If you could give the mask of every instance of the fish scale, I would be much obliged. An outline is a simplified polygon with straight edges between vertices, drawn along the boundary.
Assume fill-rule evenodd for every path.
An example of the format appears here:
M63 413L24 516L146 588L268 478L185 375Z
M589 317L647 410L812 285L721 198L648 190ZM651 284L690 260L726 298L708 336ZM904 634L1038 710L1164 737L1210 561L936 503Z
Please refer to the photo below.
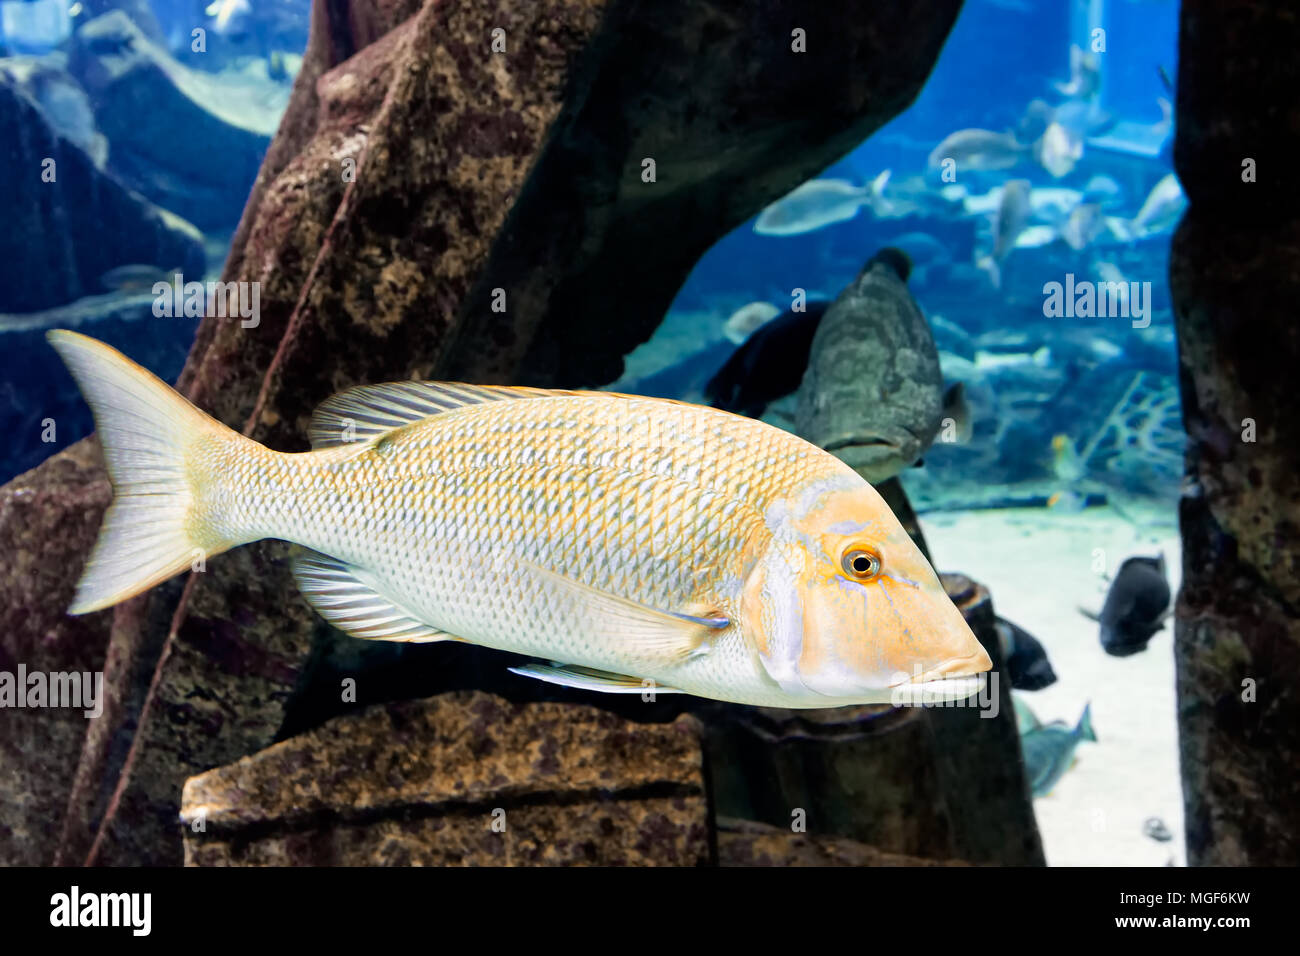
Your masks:
M215 486L218 472L241 471L238 498L224 504L226 533L235 539L278 536L365 569L384 595L450 633L482 645L620 672L646 673L646 661L624 648L570 596L547 587L519 567L523 561L656 608L715 607L735 618L735 599L701 588L698 568L728 554L727 573L738 581L748 560L744 544L760 528L769 503L816 476L846 469L792 435L707 409L594 395L499 402L450 410L400 429L341 460L334 449L251 464L245 449L226 449L199 482ZM724 641L697 678L716 679L744 662L726 660L727 653L753 657L742 641ZM666 685L682 675L674 668L662 668L656 678ZM716 457L710 449L721 442L731 448L733 456ZM763 481L754 481L745 461L756 462ZM258 507L267 500L279 501L279 514ZM717 435L722 422L740 434Z

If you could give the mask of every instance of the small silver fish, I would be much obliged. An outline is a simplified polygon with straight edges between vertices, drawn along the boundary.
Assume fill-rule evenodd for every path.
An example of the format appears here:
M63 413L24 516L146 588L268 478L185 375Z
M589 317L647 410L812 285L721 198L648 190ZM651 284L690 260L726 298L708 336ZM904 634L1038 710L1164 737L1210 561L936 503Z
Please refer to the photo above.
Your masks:
M1004 185L994 223L994 235L993 260L1000 264L1015 246L1016 240L1026 225L1030 212L1031 187L1028 180L1017 179L1009 181Z
M1128 225L1128 231L1131 237L1137 238L1165 231L1176 223L1186 207L1187 200L1175 173L1169 173L1156 184L1147 197L1137 215Z
M854 218L862 207L870 204L881 194L890 173L886 169L870 184L861 187L842 179L819 179L806 182L761 212L753 230L760 235L779 236L799 235Z
M748 304L735 311L725 322L723 328L724 334L727 339L737 345L743 344L753 332L781 314L781 310L767 302L757 301Z
M1083 156L1083 141L1081 137L1073 133L1064 124L1054 120L1048 127L1035 147L1036 158L1041 166L1052 176L1059 179L1070 173Z
M1027 148L1010 133L999 133L984 129L973 128L960 130L950 134L941 141L929 155L927 163L931 169L941 168L946 160L952 159L959 171L987 171L1009 169L1018 164L1025 155Z
M1060 236L1073 250L1080 251L1088 247L1106 228L1105 216L1100 205L1096 203L1081 203L1072 210L1061 227Z
M137 293L151 290L154 284L161 282L171 285L177 269L168 269L148 264L126 264L106 271L99 277L98 282L104 292Z

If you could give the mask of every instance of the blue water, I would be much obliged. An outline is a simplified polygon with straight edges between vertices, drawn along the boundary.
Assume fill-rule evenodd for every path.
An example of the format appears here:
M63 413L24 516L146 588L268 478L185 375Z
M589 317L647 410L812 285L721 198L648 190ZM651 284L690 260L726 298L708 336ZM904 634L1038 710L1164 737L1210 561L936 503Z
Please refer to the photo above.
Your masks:
M910 288L934 326L947 377L967 383L981 403L972 444L962 449L938 447L908 479L927 508L978 487L1040 484L1042 493L1070 489L1056 479L1050 448L1058 434L1096 454L1086 467L1087 492L1168 497L1176 483L1175 453L1174 348L1165 276L1171 222L1136 239L1107 231L1081 250L1058 239L1016 250L1002 265L999 287L992 286L979 265L989 252L992 215L987 202L1009 179L1028 178L1036 194L1063 193L1064 203L1027 224L1042 231L1059 229L1092 177L1108 176L1120 191L1105 213L1115 224L1132 219L1153 187L1170 171L1171 129L1153 135L1161 116L1158 99L1171 99L1159 72L1176 77L1177 3L1122 0L1084 4L1027 0L969 0L914 105L818 176L866 184L888 169L886 191L959 185L971 201L986 197L981 211L922 212L890 219L865 211L847 221L786 238L761 235L747 222L707 252L678 294L661 335L629 363L630 380L692 358L687 343L719 346L723 319L744 303L762 299L784 310L795 289L832 299L880 247L920 234L942 251L942 262L915 269ZM185 66L227 87L245 89L260 102L283 106L307 36L309 0L121 0L141 33ZM925 169L928 155L944 137L958 129L1015 130L1035 98L1061 109L1070 102L1052 86L1070 79L1070 45L1091 46L1090 22L1105 29L1105 52L1098 54L1100 89L1086 107L1106 122L1084 141L1083 156L1068 174L1057 177L1029 158L1015 168L996 172L959 172L956 184L945 184ZM47 114L89 142L97 130L110 132L107 171L154 202L198 224L209 276L218 271L269 135L228 162L245 171L214 203L195 205L200 188L169 189L170 172L151 180L130 150L111 148L124 117L84 113L73 91L57 84L41 88ZM0 374L0 425L10 433L32 435L51 414L60 422L57 443L20 442L0 459L0 481L36 464L52 451L89 432L91 418L47 348L9 349ZM0 66L28 61L55 64L99 6L56 0L6 2L0 8ZM1138 331L1115 319L1050 319L1043 314L1045 283L1104 278L1101 270L1149 285L1150 326ZM195 323L177 319L142 346L130 323L102 323L97 333L171 380L179 372ZM1106 432L1106 413L1127 394L1169 420ZM1048 361L1021 369L978 366L977 352L1032 355L1047 346ZM53 379L65 390L38 407L25 399L33 382ZM86 276L67 298L103 292ZM687 337L665 335L684 322L698 325ZM0 305L0 326L12 325L12 311ZM1155 466L1140 460L1156 446Z

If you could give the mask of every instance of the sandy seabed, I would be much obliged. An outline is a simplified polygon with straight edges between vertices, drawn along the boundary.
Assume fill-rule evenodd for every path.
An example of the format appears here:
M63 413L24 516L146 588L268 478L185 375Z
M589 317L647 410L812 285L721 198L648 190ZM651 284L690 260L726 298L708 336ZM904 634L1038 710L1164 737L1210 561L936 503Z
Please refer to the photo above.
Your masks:
M1110 575L1130 555L1164 553L1174 594L1181 580L1181 550L1172 508L1139 528L1109 508L1091 508L1074 515L1060 515L1042 508L923 514L922 527L938 570L962 572L988 586L996 612L1036 636L1046 649L1059 681L1044 690L1019 694L1043 723L1061 719L1074 725L1089 700L1098 743L1081 742L1075 752L1076 763L1049 794L1033 802L1049 866L1106 865L1141 866L1185 865L1183 810L1178 761L1172 619L1152 639L1145 652L1125 658L1110 657L1100 647L1097 624L1077 612L1079 606L1099 611L1109 583L1093 568L1098 548ZM1171 842L1158 842L1142 833L1145 820L1157 816L1174 836Z

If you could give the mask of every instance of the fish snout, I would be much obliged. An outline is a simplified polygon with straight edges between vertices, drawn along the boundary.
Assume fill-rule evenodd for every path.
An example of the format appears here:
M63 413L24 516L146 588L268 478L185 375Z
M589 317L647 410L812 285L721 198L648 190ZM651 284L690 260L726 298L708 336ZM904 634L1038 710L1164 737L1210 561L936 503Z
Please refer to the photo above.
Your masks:
M851 467L870 482L879 483L899 473L919 457L920 451L919 442L876 434L855 432L842 434L820 443L823 448Z
M889 586L890 607L897 613L900 624L905 622L902 632L911 636L910 640L896 642L894 686L974 676L992 669L991 657L971 629L964 616L945 592L938 579L934 578L918 587Z

